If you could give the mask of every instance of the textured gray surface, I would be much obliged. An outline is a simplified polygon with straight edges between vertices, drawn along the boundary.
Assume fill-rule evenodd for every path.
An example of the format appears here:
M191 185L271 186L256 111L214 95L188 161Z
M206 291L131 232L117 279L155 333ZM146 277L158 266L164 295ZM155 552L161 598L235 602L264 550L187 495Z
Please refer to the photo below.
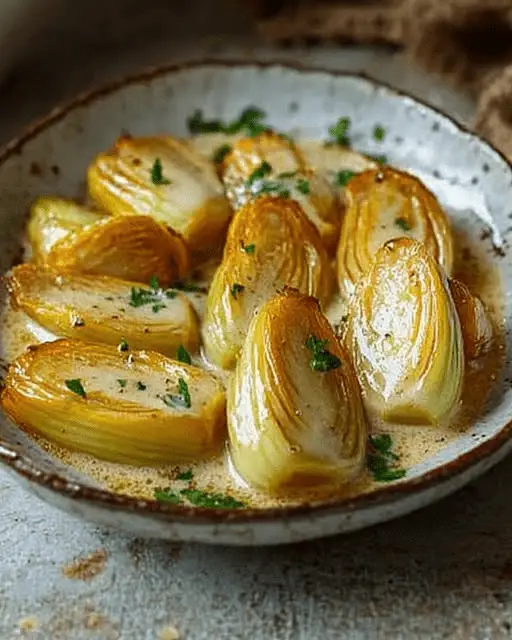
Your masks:
M168 624L177 628L182 639L314 640L384 638L448 638L479 639L512 637L512 502L509 497L512 469L508 460L482 480L444 502L402 520L349 536L284 548L268 549L230 549L172 545L130 539L114 532L108 532L55 511L20 489L12 477L0 470L0 638L147 640L165 638ZM35 47L35 51L0 91L0 141L13 136L26 122L63 98L100 81L174 58L235 55L294 59L307 64L344 68L363 69L434 102L467 121L472 112L472 104L434 82L423 80L399 58L368 51L324 49L308 53L290 50L281 55L239 39L246 20L213 3L204 3L202 11L180 4L180 19L173 13L170 0L154 0L151 11L134 0L113 0L90 15L91 2L80 1ZM72 561L100 550L106 551L106 563L91 580L71 579L62 572ZM212 15L224 12L227 18L211 37ZM184 23L194 26L195 38L176 38Z

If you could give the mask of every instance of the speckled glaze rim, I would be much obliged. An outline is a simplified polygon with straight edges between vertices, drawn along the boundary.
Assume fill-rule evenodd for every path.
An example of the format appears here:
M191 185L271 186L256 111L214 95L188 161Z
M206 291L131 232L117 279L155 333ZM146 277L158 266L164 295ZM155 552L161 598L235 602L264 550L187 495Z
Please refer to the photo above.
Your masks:
M384 486L369 493L350 498L333 497L329 500L310 502L291 507L251 508L240 510L213 509L181 506L117 494L69 481L57 474L44 472L31 460L0 439L0 462L31 483L37 484L71 499L95 503L106 508L140 513L179 523L209 524L258 522L278 519L287 520L342 511L346 513L363 509L376 505L384 505L443 483L496 453L512 435L512 422L508 422L493 437L451 461L415 478ZM89 104L128 86L150 82L159 77L198 68L226 69L240 67L265 69L280 68L305 74L314 73L334 77L359 78L399 98L405 98L419 108L426 108L451 123L459 133L491 148L509 166L512 175L512 165L498 149L439 109L385 83L378 81L363 73L351 73L280 61L258 62L243 60L210 60L206 59L154 67L144 71L79 94L73 99L55 108L46 115L30 124L21 135L13 139L0 150L0 171L4 162L12 156L21 152L24 145L41 132L65 117L71 111Z

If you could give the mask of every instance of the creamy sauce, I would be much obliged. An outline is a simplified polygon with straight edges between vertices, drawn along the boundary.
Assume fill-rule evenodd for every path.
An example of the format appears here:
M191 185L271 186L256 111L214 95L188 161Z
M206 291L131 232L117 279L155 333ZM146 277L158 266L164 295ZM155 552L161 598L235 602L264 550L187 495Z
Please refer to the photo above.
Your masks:
M400 456L400 466L408 469L435 454L454 440L477 419L503 364L504 358L504 333L501 290L498 272L490 257L487 244L479 240L474 231L469 235L463 224L454 228L456 255L455 277L467 284L473 293L481 298L494 324L495 340L489 352L476 363L467 367L465 387L460 410L448 426L438 427L381 424L376 420L370 425L373 433L388 433L392 435L394 451ZM149 499L153 498L155 489L170 487L178 491L187 487L189 483L175 479L179 473L189 469L194 472L193 486L198 489L231 494L248 504L257 507L293 505L309 500L332 498L334 494L347 497L370 491L383 485L372 480L368 474L364 474L357 482L343 489L321 489L298 495L276 498L258 492L248 487L232 467L227 453L210 460L180 466L168 465L156 468L141 468L104 462L88 455L63 449L37 436L36 441L52 455L91 477L104 487L114 492ZM2 350L6 361L13 361L28 345L53 339L53 335L32 321L23 313L6 306L2 315ZM315 164L320 167L324 156L324 170L330 174L334 165L331 151L326 152L322 144L309 141L307 145L307 155L315 158ZM221 145L231 140L225 136L215 134L194 139L194 146L208 157ZM339 298L334 300L325 312L334 327L339 325L346 310L346 303ZM198 284L207 286L218 263L211 262L192 276ZM190 300L201 318L205 312L206 293L191 292L185 294ZM215 374L226 385L230 374L214 368L200 355L193 359L196 364ZM360 159L355 158L353 169L359 170L363 167ZM341 168L351 168L348 163Z

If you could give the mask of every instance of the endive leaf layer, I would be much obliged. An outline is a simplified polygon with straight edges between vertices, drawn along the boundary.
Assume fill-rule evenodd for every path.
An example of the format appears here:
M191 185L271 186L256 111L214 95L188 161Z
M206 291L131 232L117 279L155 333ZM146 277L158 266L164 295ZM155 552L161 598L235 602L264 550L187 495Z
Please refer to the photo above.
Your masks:
M154 350L169 356L175 356L180 344L190 351L197 350L199 343L199 326L197 316L191 303L182 293L171 290L152 289L146 285L100 276L61 275L28 263L14 268L6 281L13 306L22 310L30 317L48 330L61 337L76 338L90 342L118 345L124 338L132 348Z
M472 295L468 287L458 280L450 279L450 289L457 311L460 321L463 335L465 356L467 361L473 360L484 354L488 350L493 339L493 328L489 317L481 300L477 297Z
M261 305L286 286L291 286L304 293L315 296L323 303L327 303L333 290L334 278L327 253L315 228L306 217L296 201L266 196L251 202L237 212L230 227L222 262L215 274L208 294L206 314L202 329L204 344L208 358L217 365L226 368L233 367L246 333L249 321Z
M187 245L181 236L164 225L147 216L128 216L114 217L101 215L70 201L54 198L37 201L33 208L28 230L34 259L59 272L95 275L106 275L139 282L146 282L155 275L164 286L187 276L190 266L190 259Z
M430 424L438 424L449 417L459 402L464 375L464 349L460 324L445 274L422 243L409 238L388 241L378 250L373 264L356 289L350 310L346 340L351 349L356 370L369 412L391 422Z
M224 237L232 212L213 165L196 152L188 142L167 136L138 138L125 137L119 139L113 149L99 155L89 168L88 181L90 195L103 208L113 214L131 214L152 216L156 220L166 224L183 235L192 252L196 254L203 254L218 248Z
M30 348L11 365L1 397L2 407L14 421L28 431L37 433L62 446L114 462L147 466L186 461L216 453L224 441L226 424L224 391L216 379L198 368L171 360L157 353L141 351L122 353L112 346L93 345L71 340L60 340Z
M388 240L398 237L407 236L423 242L429 252L443 268L447 275L451 274L453 263L453 241L449 220L436 199L416 177L389 167L365 172L353 177L345 188L346 210L342 225L337 255L337 265L338 279L342 294L349 296L360 278L369 268L378 249Z
M237 471L254 487L274 493L329 483L347 483L356 478L364 466L367 428L358 382L348 354L339 342L315 299L288 290L265 304L250 324L244 346L228 391L228 422L231 456ZM329 364L323 369L315 365L311 344L321 345L323 352L329 354Z

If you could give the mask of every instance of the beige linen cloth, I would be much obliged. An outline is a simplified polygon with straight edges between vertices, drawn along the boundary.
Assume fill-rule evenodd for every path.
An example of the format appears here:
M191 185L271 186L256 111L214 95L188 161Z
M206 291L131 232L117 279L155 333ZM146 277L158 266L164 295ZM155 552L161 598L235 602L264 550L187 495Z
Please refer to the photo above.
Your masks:
M259 30L265 38L279 44L298 42L312 44L327 40L342 42L385 43L405 48L414 59L430 70L441 73L449 80L466 86L476 94L478 104L475 129L488 139L512 161L512 0L313 0L249 0L257 14Z

